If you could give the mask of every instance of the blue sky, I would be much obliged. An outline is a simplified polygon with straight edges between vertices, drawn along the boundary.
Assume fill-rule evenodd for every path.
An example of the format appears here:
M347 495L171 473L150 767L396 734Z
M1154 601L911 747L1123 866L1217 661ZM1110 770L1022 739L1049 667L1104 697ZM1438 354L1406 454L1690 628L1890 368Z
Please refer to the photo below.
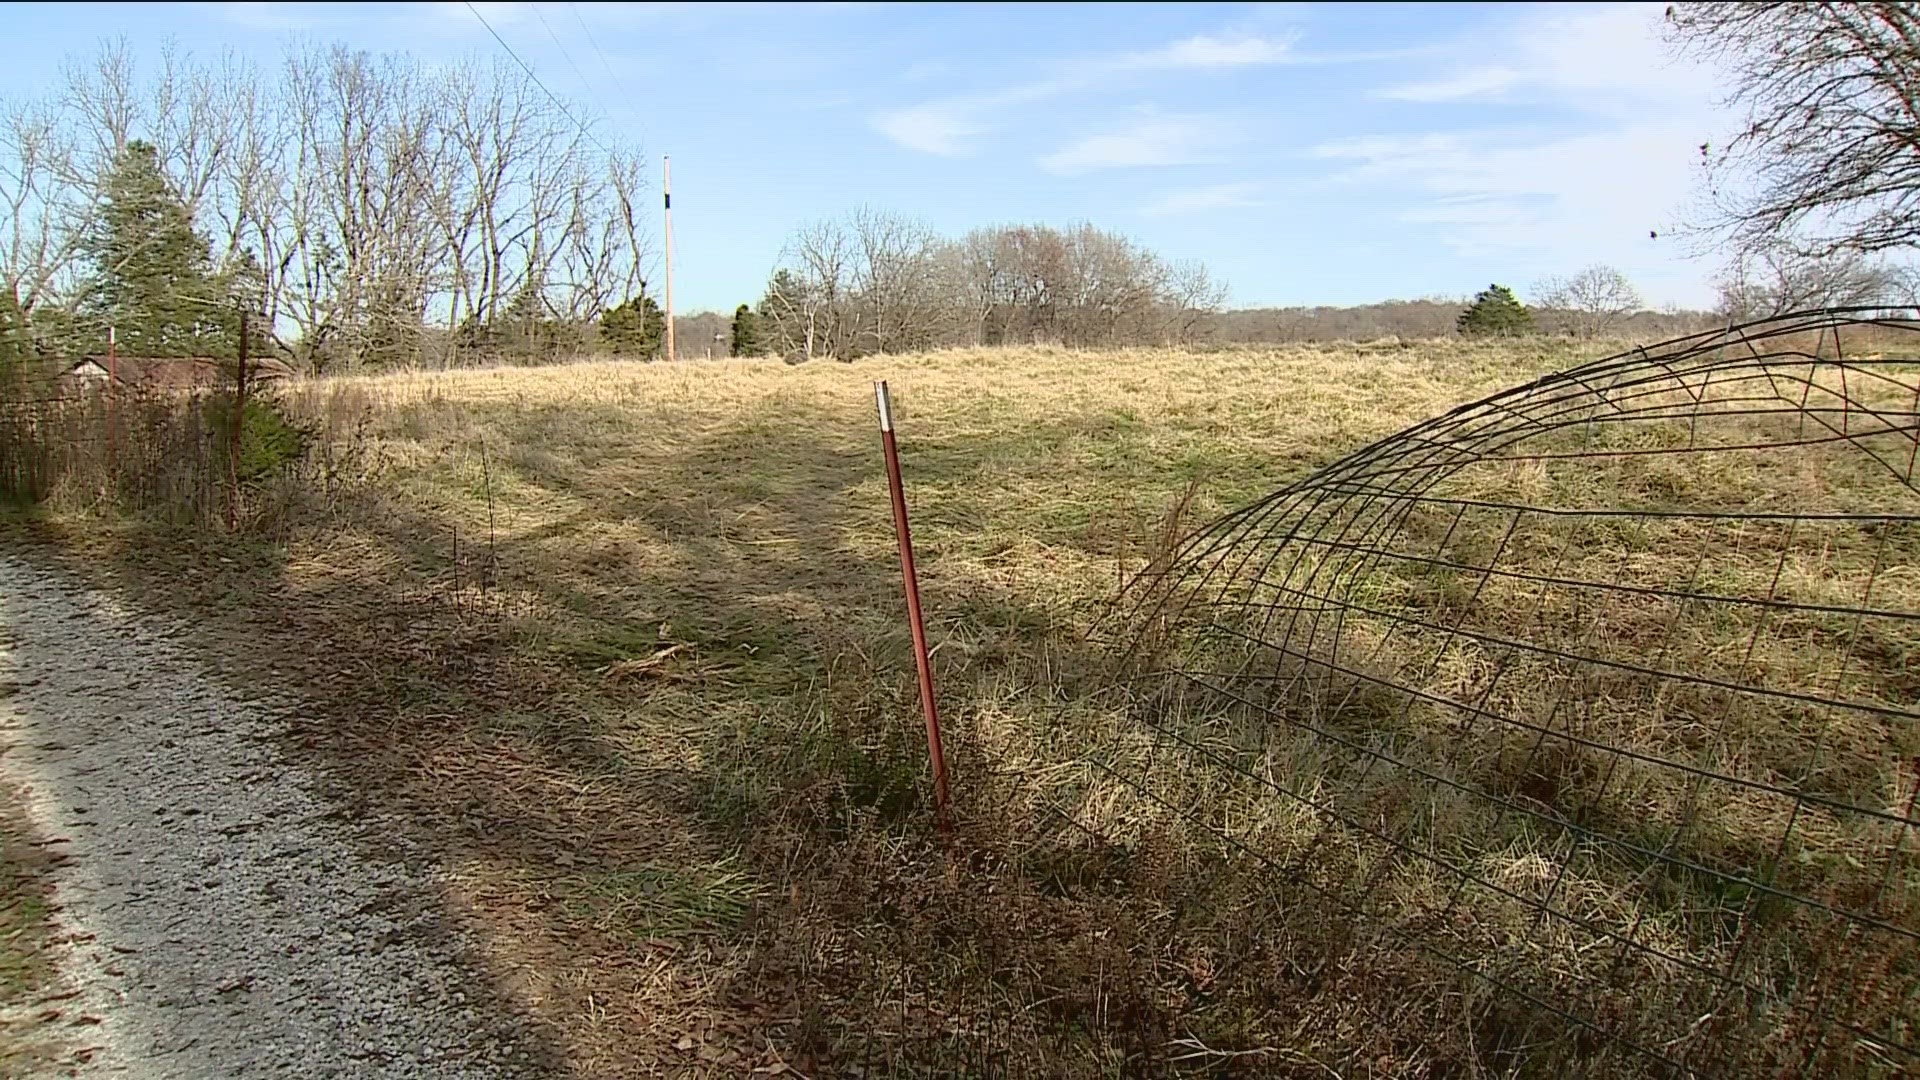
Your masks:
M1669 234L1694 186L1699 144L1730 126L1707 70L1671 62L1659 40L1659 5L1234 5L996 6L481 3L475 6L555 94L584 105L604 128L674 160L676 306L685 311L755 300L787 234L803 223L865 204L923 219L946 233L990 223L1087 221L1127 233L1169 256L1200 259L1229 284L1234 306L1360 302L1472 291L1494 280L1519 286L1599 260L1626 270L1651 304L1706 305L1715 268ZM0 96L35 95L54 85L65 57L90 54L105 35L125 35L138 54L156 54L166 38L209 60L230 49L270 66L285 42L308 38L435 60L501 49L465 4L14 5L0 47Z

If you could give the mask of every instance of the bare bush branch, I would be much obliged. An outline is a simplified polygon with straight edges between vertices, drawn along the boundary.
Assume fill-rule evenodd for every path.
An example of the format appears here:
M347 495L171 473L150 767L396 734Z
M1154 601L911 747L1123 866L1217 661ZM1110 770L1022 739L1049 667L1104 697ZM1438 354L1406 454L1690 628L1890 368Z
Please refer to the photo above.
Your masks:
M1735 322L1817 308L1861 306L1912 300L1912 278L1906 272L1855 253L1841 253L1822 258L1812 257L1785 244L1775 244L1739 253L1716 283L1719 313Z
M1704 147L1712 208L1702 227L1745 248L1759 248L1795 236L1808 255L1820 258L1844 251L1872 253L1920 244L1920 8L1912 4L1714 2L1673 4L1669 9L1670 36L1687 56L1721 65L1731 73L1730 103L1745 110L1745 126L1726 148Z
M1608 335L1642 306L1641 298L1628 279L1614 267L1594 263L1569 278L1549 278L1533 287L1535 307L1545 313L1549 323L1558 323L1574 335L1586 340Z

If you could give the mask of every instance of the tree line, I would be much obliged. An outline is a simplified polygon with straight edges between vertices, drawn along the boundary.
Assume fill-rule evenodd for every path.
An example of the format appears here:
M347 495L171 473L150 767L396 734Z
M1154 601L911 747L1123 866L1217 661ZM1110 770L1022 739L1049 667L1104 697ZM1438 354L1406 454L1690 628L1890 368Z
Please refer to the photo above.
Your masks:
M596 351L651 358L660 355L666 320L645 273L651 259L641 156L605 140L508 60L429 66L402 55L377 57L340 46L290 45L270 67L227 56L208 63L170 47L154 71L141 71L124 41L67 65L59 84L41 97L0 108L0 295L8 299L0 320L43 354L98 353L114 331L125 349L150 355L231 354L239 309L251 311L261 342L307 370L562 358ZM758 302L740 307L721 329L695 322L687 353L846 358L947 345L1050 342L1075 347L1190 341L1226 296L1200 263L1168 260L1119 234L1090 226L1000 225L950 240L905 217L864 209L796 231Z
M878 210L862 209L844 217L819 221L797 231L787 244L759 303L734 315L735 338L744 327L757 348L799 359L838 358L951 346L1046 343L1078 348L1191 342L1203 318L1220 309L1227 293L1198 262L1169 260L1122 235L1091 226L1007 225L976 229L959 238L945 238L926 225Z
M170 48L155 72L141 72L124 42L105 45L90 61L70 63L59 86L37 100L8 103L0 114L0 283L41 348L97 347L132 303L174 277L198 295L141 311L135 332L163 351L208 349L215 329L181 305L248 306L288 353L312 369L445 361L457 353L561 349L617 308L648 303L642 160L636 151L608 141L504 59L429 66L404 56L377 57L340 46L290 46L269 69L229 56L207 63Z
M110 327L147 352L216 352L232 344L237 310L248 309L269 344L309 369L574 355L592 350L658 356L666 322L649 286L642 158L601 136L509 61L470 60L442 66L318 45L291 45L270 65L166 51L154 71L139 70L124 42L70 65L45 95L0 106L0 334L16 347L68 353L101 348ZM1677 47L1731 71L1730 99L1748 115L1729 146L1703 146L1708 208L1690 233L1726 254L1713 318L1726 322L1819 305L1912 304L1920 290L1898 258L1919 245L1920 161L1911 101L1920 79L1920 5L1679 3L1668 16ZM1225 292L1200 263L1174 261L1095 226L1000 225L949 238L913 220L864 209L800 229L785 247L762 295L688 339L699 351L837 358L952 345L1048 342L1073 347L1444 333L1458 328L1459 303L1416 301L1359 308L1220 312ZM1594 267L1534 286L1529 312L1537 329L1589 337L1647 334L1690 313L1649 313L1617 270Z

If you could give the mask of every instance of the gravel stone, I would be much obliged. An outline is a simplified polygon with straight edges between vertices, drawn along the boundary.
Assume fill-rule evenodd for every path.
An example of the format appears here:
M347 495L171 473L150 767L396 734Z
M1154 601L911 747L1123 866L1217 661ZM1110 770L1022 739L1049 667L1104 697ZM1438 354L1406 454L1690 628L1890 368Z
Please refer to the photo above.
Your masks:
M316 773L287 755L285 736L301 708L295 700L237 694L182 649L180 625L133 612L55 571L0 553L0 688L0 773L24 790L33 827L68 859L52 873L64 977L73 995L35 1008L59 1010L71 1053L54 1075L86 1077L514 1077L542 1075L529 1024L458 988L487 986L463 961L475 952L440 907L444 881L431 861L408 848L400 829L330 804Z

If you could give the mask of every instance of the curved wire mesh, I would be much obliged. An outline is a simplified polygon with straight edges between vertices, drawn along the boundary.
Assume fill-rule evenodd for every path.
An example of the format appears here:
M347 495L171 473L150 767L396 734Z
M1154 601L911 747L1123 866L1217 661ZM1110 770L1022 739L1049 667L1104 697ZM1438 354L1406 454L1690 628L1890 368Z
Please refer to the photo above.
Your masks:
M1463 406L1375 444L1200 529L1131 585L1110 626L1126 705L1119 735L1096 760L1109 776L1353 927L1366 948L1403 954L1449 975L1491 1067L1556 1072L1744 1073L1763 1068L1847 1076L1920 1071L1920 529L1920 321L1883 310L1832 310L1772 319L1608 357Z

